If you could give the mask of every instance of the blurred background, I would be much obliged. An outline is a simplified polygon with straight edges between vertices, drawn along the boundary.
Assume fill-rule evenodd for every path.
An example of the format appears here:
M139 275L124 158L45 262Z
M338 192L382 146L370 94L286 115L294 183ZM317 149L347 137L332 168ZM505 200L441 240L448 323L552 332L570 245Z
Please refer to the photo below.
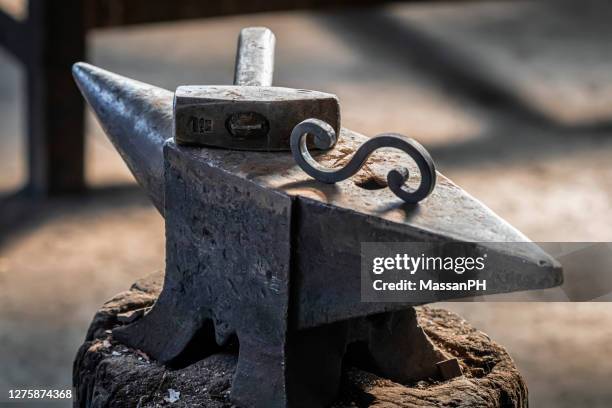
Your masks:
M343 125L368 136L389 130L412 136L427 146L442 172L535 241L612 241L612 3L601 1L538 1L392 2L378 7L272 12L87 30L86 60L111 71L172 90L180 84L231 84L237 34L243 26L268 25L277 35L275 84L337 93L342 105ZM139 188L89 112L86 116L84 175L88 189L79 194L56 194L40 176L35 187L28 180L28 159L40 157L28 150L27 138L43 145L49 141L27 115L26 81L37 74L27 70L17 56L28 52L26 44L0 49L0 401L5 401L8 388L65 388L71 385L71 362L95 311L107 299L130 286L135 279L164 266L164 222ZM612 405L612 303L454 303L442 305L457 312L507 348L526 378L533 407L608 407ZM28 19L28 4L18 0L0 0L0 9L17 22ZM61 107L74 91L65 85L46 99ZM49 41L51 53L63 53L62 41ZM0 44L11 36L0 27ZM60 128L59 137L75 131ZM250 8L266 2L250 1ZM78 24L66 17L64 25ZM55 2L59 11L66 3ZM70 150L70 142L59 148Z

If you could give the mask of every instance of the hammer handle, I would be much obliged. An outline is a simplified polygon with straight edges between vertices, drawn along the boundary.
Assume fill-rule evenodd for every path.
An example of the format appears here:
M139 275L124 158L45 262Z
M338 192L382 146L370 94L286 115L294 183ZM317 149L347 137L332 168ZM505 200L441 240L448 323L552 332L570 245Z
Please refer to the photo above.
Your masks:
M263 27L251 27L242 29L239 37L235 68L234 85L247 86L271 86L273 81L275 37L270 29Z

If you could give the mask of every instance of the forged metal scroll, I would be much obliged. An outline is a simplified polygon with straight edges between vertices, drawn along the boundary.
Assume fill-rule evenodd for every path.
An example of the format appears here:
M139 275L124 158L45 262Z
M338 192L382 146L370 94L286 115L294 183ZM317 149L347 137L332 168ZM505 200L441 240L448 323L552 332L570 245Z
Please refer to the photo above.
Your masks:
M399 149L406 153L416 162L421 176L421 180L417 190L411 191L405 188L404 184L410 176L407 168L403 167L394 168L388 172L387 177L388 186L394 194L407 203L418 203L429 195L435 186L436 180L435 164L426 149L416 141L403 135L392 133L384 133L371 138L360 146L345 166L339 169L331 169L323 166L316 162L309 152L307 145L307 136L311 135L316 147L323 150L333 147L336 143L337 139L334 129L326 122L316 119L308 119L295 126L292 132L290 142L293 156L299 166L310 176L322 182L332 184L346 179L357 173L363 166L371 154L379 148L388 147Z

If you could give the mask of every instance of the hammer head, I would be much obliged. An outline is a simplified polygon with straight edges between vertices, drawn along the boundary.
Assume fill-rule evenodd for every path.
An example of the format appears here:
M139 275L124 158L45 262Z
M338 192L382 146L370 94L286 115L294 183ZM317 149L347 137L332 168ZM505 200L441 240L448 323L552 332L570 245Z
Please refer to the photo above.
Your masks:
M310 118L320 119L330 124L337 133L340 129L340 110L337 95L317 91L279 87L241 86L179 86L175 92L173 133L177 144L188 145L200 145L239 150L277 151L290 150L289 140L292 129L303 120Z

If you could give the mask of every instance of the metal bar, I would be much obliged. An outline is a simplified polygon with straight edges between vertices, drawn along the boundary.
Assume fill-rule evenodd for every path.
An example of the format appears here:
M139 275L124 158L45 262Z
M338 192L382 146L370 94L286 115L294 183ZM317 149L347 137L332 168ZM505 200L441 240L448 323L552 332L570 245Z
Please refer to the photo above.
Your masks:
M241 30L238 43L235 67L234 84L242 86L271 86L273 81L274 63L275 35L268 28L262 27L249 27Z
M51 1L45 0L30 0L27 27L27 54L24 61L27 72L27 112L29 191L36 195L48 195L83 190L84 184L84 103L71 77L71 66L75 60L83 59L85 52L85 28L83 18L83 0L73 0Z
M23 60L24 56L24 24L16 20L4 12L0 10L0 45L6 49L19 60Z

